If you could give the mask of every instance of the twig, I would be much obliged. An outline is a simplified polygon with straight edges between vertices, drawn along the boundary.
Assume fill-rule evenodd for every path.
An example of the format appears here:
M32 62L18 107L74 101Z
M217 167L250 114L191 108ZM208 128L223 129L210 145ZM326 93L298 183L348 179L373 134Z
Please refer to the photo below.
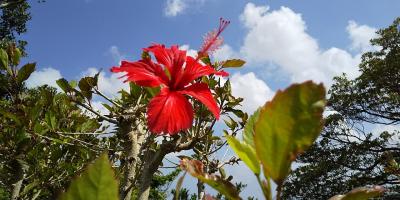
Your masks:
M74 101L76 104L88 110L94 114L102 119L114 124L118 124L118 121L114 119L107 117L101 114L94 110L90 107L85 104L83 104L77 101Z
M93 88L96 94L97 94L105 99L110 102L117 107L121 109L123 109L123 107L119 104L110 98L108 97L97 89L95 88Z
M58 134L69 135L97 135L108 134L106 133L81 133L75 132L77 133L72 133L58 132L54 132Z

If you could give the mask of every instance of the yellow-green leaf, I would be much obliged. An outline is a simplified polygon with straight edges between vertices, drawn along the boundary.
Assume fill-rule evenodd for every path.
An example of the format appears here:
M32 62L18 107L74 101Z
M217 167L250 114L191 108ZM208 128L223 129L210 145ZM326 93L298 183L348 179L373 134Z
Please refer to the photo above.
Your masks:
M59 87L65 92L69 92L72 91L72 87L71 86L66 79L62 78L60 80L59 78L56 82Z
M9 65L8 55L6 51L4 49L0 49L0 67L5 70L11 75L12 73L12 71Z
M260 109L257 109L253 114L247 121L243 131L243 138L244 142L250 145L254 148L255 148L254 141L254 127L255 123L258 119L260 111Z
M332 197L328 200L368 200L368 199L381 196L384 193L385 189L381 186L375 186L371 188L358 188L354 189L346 194L342 195L337 195L333 197Z
M239 141L234 137L229 135L225 135L226 138L229 145L234 151L239 158L257 175L261 174L260 173L260 164L257 158L254 148L248 144L244 142Z
M19 63L21 55L21 51L17 48L14 47L13 52L12 59L11 57L13 65L17 66Z
M29 63L27 64L26 64L22 67L21 68L18 72L17 79L18 82L21 83L26 80L28 79L35 69L36 65L35 63Z
M223 68L231 68L242 67L245 63L245 61L240 59L230 59L232 60L228 60L224 61L224 63L222 65Z
M296 156L304 151L313 143L320 133L323 125L322 114L325 102L325 90L322 84L318 85L310 81L299 84L294 84L283 91L278 91L272 101L268 102L261 108L258 119L254 128L255 132L254 139L257 155L262 164L265 175L272 178L277 184L281 184L288 174L290 170L291 162L295 160Z
M61 196L61 200L118 200L118 184L114 177L114 174L110 163L109 162L106 154L103 154L91 165L87 168L83 175L72 182L69 188L66 193Z

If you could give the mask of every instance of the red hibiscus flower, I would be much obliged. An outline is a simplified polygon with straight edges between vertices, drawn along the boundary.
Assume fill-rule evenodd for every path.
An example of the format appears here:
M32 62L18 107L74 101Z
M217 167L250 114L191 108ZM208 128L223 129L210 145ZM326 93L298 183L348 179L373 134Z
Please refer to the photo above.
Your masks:
M161 86L161 92L151 100L148 106L147 113L147 120L150 131L157 134L168 134L173 135L192 126L194 113L192 106L185 95L189 95L203 103L213 114L219 120L220 111L214 98L207 84L199 82L195 82L196 79L213 74L223 76L229 75L223 71L216 71L212 66L205 66L199 63L199 58L217 49L222 43L222 39L220 35L230 22L220 18L220 28L205 35L204 43L200 50L196 59L190 56L186 56L186 51L178 49L178 45L167 48L163 45L157 44L144 49L144 51L153 53L157 62L155 63L149 58L145 58L136 62L132 62L122 61L121 66L111 68L111 72L126 72L127 81L135 82L138 85L146 87L156 87Z
M145 51L154 53L157 63L153 62L150 58L140 60L136 62L132 62L122 61L121 66L111 68L111 72L126 72L127 81L132 81L141 86L150 87L154 87L161 86L161 92L151 100L148 106L147 115L148 126L151 132L158 134L167 133L171 135L175 134L182 130L185 130L191 127L193 120L193 109L185 95L189 95L203 103L214 115L218 120L220 111L215 100L212 95L210 90L207 84L199 82L193 82L198 78L213 74L224 76L229 75L223 71L217 71L210 66L205 66L198 62L198 60L190 56L186 56L186 51L178 49L178 45L167 48L163 45L157 44L144 49Z

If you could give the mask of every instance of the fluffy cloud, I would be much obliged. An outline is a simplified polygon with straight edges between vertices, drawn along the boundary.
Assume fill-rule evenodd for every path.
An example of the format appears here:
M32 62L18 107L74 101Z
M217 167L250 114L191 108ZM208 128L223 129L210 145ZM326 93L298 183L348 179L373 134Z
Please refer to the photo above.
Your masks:
M201 6L204 2L206 0L167 0L166 3L166 5L164 9L164 14L169 17L174 17L180 14L184 13L187 8L197 6Z
M306 32L307 29L306 24L303 20L301 15L286 7L282 7L277 10L271 10L266 6L257 6L251 3L248 3L240 17L241 21L247 29L247 33L244 39L243 44L239 51L249 62L267 65L271 62L279 66L279 69L289 76L292 82L297 82L311 79L316 81L325 83L327 86L331 85L333 77L344 72L352 78L359 74L357 66L360 61L360 54L354 56L345 50L333 47L326 50L320 48L317 41ZM353 22L349 22L347 29L352 40L352 47L358 50L366 50L369 38L373 37L374 29L364 25L360 26Z
M198 56L197 55L197 51L193 49L191 49L189 45L185 44L186 45L181 45L179 48L179 49L188 51L186 53L186 55L194 57Z
M225 44L223 45L212 54L213 58L219 61L221 61L229 59L236 58L240 57L229 45Z
M242 104L244 110L249 113L253 113L258 107L263 105L267 100L271 100L274 94L274 93L266 83L262 80L257 78L253 72L248 73L244 74L237 73L232 76L230 80L231 81L232 91L234 96L245 98Z
M113 73L110 75L107 74L103 72L99 74L98 84L99 90L103 93L111 97L113 97L117 96L118 91L122 89L129 90L129 85L128 83L124 83L123 80L119 79L119 77L123 75L121 74L117 74ZM99 70L95 68L88 68L84 74L84 76L94 76L95 74L99 72Z
M60 71L57 70L53 68L49 67L50 68L44 68L44 69L33 72L29 78L26 82L27 87L31 88L34 87L44 85L46 84L50 86L58 88L58 86L55 81L61 78L62 78Z
M373 38L377 37L376 33L377 29L364 25L359 25L354 21L349 21L347 26L346 29L352 42L351 44L351 48L356 51L364 52L373 50L377 49L371 45L369 41Z

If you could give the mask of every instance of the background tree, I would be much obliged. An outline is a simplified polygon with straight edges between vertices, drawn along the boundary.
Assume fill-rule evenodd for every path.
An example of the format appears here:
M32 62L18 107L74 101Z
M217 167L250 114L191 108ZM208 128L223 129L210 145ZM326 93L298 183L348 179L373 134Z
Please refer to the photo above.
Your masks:
M27 42L22 40L17 40L17 36L27 31L26 24L31 18L29 11L30 6L26 0L2 0L0 3L1 16L0 19L0 37L2 41L15 41L20 49L23 50Z
M22 1L18 0L2 0L0 3L0 45L4 48L11 42L16 42L21 49L21 51L26 44L26 41L16 39L17 36L26 32L26 24L31 18L29 11L30 6L27 1L23 0ZM3 86L6 85L7 80L6 79L4 70L0 69L0 98L7 94Z
M19 67L20 51L11 43L4 49L0 49L0 68L5 71L5 82L2 86L7 93L0 100L0 188L5 189L5 195L13 199L33 199L37 198L46 199L54 199L60 191L64 190L73 176L79 173L84 166L101 152L108 148L106 138L97 137L101 132L100 125L97 120L90 117L82 110L74 104L70 102L65 94L56 93L56 89L45 86L33 89L27 89L24 84L35 69L35 63L29 63Z
M371 44L381 48L377 51L365 53L359 66L362 75L350 81L345 75L335 78L335 82L329 92L328 108L336 112L326 118L326 124L321 136L311 149L296 161L301 165L293 171L291 175L285 182L284 198L289 199L327 199L335 194L342 193L356 187L367 185L383 185L389 190L385 194L385 199L398 199L400 195L400 182L397 163L400 159L400 144L399 139L400 133L397 125L400 123L400 34L399 30L400 18L397 18L389 27L379 30L377 38L371 40ZM380 125L384 131L376 135L371 130L374 125Z

